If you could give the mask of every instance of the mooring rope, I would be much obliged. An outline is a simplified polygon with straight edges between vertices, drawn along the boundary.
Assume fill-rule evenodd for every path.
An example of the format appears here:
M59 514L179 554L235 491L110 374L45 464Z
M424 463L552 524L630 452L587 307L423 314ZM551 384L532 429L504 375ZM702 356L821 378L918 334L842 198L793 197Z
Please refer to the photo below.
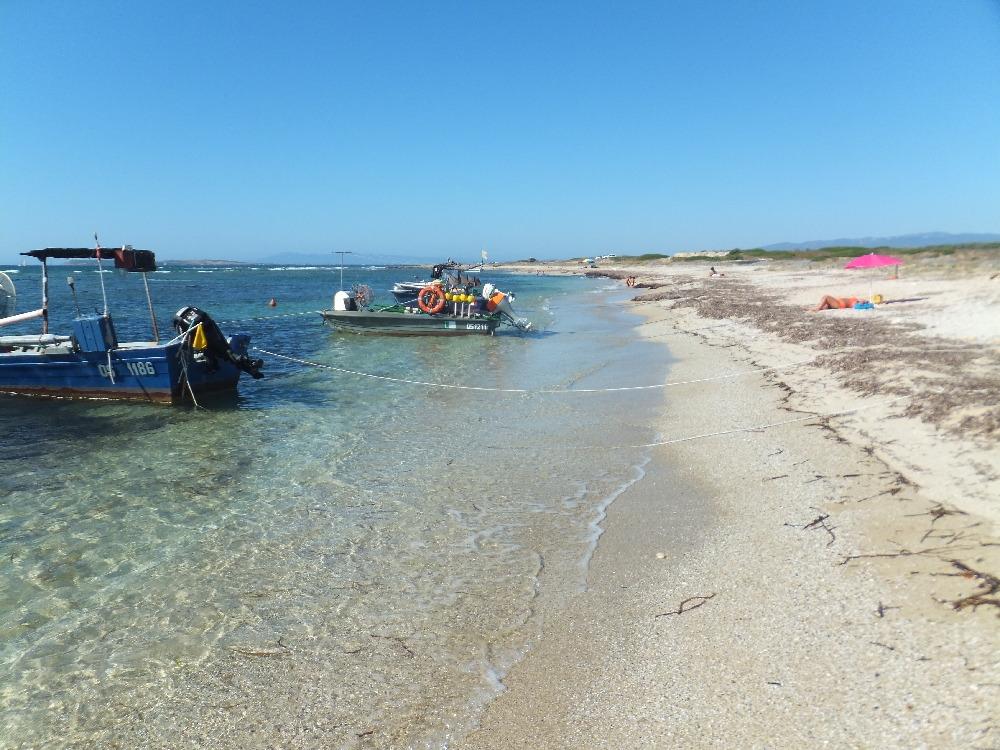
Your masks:
M676 438L644 444L627 446L621 448L649 448L670 445L702 439L741 433L762 431L776 427L817 419L822 420L835 418L894 404L909 399L908 395L896 398L829 413L812 413L807 415L754 426L737 428Z
M259 316L218 321L219 324L230 324L239 323L247 321L258 321L297 317L308 315L322 314L320 310L310 310L308 311L279 314L275 315Z
M182 342L182 346L178 348L177 355L182 371L182 377L193 402L195 409L201 409L200 405L197 400L191 380L188 368L187 351ZM186 339L191 336L197 325L184 331L179 337L186 343Z
M814 361L806 360L777 366L737 372L703 378L647 385L604 388L550 389L501 388L432 382L381 375L329 365L286 355L253 346L254 351L303 365L377 380L428 387L489 392L527 394L565 394L602 393L647 390L716 381L749 375L794 368Z
M589 445L548 443L543 445L495 444L488 446L491 450L518 451L600 450L605 451L644 449L668 446L705 439L747 433L754 433L793 424L816 420L822 421L851 415L865 411L890 406L899 402L911 400L911 396L902 396L827 413L811 413L772 422L666 439L648 443L619 445Z

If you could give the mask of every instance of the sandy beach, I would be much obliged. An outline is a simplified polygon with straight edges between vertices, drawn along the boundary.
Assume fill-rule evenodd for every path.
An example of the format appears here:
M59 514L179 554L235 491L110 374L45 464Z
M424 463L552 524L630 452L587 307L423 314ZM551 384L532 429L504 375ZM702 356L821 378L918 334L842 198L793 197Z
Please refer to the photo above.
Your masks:
M585 590L542 590L542 634L527 656L504 677L505 692L488 706L478 728L460 747L881 747L990 748L1000 746L1000 621L1000 408L1000 255L961 250L954 255L910 258L896 280L844 271L841 263L696 261L606 265L595 272L619 279L634 274L640 286L632 305L647 317L636 334L664 341L677 359L667 389L662 437L644 476L610 506ZM805 311L824 294L867 296L869 283L890 302L873 311ZM519 272L582 273L579 264L534 264L516 267ZM724 276L709 277L710 264Z

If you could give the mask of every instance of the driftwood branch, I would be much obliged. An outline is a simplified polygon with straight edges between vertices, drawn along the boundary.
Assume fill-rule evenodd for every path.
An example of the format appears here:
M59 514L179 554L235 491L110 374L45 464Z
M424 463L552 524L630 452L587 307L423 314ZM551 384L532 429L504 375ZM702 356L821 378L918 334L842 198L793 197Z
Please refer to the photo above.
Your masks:
M654 619L665 616L676 615L681 615L702 606L708 601L712 599L717 595L714 591L713 593L707 596L701 596L701 595L689 597L682 601L676 610L666 612L655 615Z

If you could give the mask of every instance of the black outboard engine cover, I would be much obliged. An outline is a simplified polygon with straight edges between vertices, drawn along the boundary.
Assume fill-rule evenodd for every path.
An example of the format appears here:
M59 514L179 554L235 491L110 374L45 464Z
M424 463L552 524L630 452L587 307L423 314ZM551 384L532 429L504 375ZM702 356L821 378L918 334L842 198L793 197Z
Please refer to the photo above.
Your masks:
M260 370L263 365L262 360L249 358L244 354L239 356L233 352L227 340L213 319L205 312L193 306L189 306L179 309L173 319L173 325L179 334L185 333L201 323L207 345L206 354L210 361L216 358L228 360L255 379L264 377Z

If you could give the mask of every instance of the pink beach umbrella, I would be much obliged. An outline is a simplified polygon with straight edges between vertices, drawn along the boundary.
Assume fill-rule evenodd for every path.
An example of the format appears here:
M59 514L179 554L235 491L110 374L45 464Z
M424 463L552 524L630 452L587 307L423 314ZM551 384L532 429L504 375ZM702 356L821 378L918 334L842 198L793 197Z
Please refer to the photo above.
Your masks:
M873 252L853 259L845 265L845 269L870 269L888 266L896 266L901 265L903 261L899 257L877 254ZM870 290L868 300L871 301L873 294L873 283L872 276L869 276Z

